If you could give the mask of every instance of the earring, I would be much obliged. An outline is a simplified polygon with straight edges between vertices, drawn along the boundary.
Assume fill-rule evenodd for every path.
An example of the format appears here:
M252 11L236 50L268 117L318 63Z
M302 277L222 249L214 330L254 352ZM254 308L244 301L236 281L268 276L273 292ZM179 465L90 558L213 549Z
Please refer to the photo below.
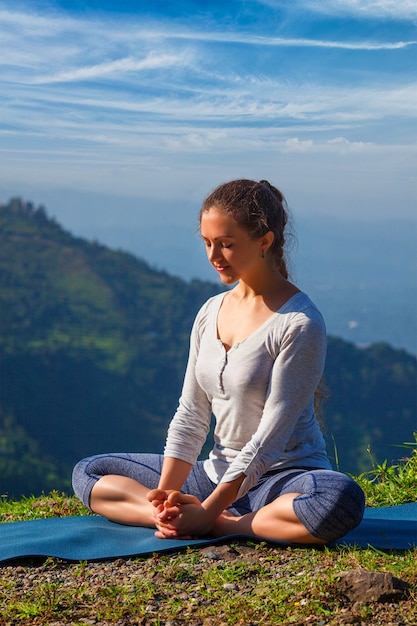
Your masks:
M261 251L260 255L263 260L265 257L265 253L264 249L261 249Z

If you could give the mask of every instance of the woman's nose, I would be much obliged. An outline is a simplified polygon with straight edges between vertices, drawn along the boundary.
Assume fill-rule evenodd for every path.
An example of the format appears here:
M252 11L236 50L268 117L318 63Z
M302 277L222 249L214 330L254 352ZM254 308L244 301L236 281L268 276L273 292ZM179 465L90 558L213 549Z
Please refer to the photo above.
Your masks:
M212 245L208 250L208 257L211 262L212 262L220 257L221 257L220 251L218 246Z

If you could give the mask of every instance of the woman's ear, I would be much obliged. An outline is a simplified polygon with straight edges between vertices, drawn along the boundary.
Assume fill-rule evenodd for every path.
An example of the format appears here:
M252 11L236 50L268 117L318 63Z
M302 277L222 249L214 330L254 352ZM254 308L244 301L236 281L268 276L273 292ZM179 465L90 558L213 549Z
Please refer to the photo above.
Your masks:
M261 237L262 248L265 253L267 252L272 245L275 237L273 232L269 230L266 234Z

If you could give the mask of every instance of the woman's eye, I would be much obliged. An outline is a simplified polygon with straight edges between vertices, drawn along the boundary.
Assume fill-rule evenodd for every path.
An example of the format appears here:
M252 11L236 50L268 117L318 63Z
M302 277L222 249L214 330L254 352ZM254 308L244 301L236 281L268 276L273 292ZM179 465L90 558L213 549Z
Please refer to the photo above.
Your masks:
M221 248L226 248L228 249L233 247L233 245L232 243L228 244L224 243L220 243ZM212 244L208 241L204 241L203 239L203 243L206 248L211 248L212 246Z

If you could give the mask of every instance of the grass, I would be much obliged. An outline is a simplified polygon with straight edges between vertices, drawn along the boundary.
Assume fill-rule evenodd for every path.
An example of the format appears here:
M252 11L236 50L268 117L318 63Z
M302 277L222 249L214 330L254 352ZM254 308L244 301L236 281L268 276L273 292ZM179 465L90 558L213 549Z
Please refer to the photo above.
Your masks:
M54 491L52 492L35 498L35 496L25 497L18 501L9 500L6 495L0 496L0 523L29 520L53 517L65 517L91 514L76 497Z
M368 506L388 506L416 501L417 471L417 433L414 433L414 442L407 442L402 445L405 452L403 460L394 465L389 466L386 460L381 463L377 463L373 458L371 450L367 449L373 461L373 470L364 473L355 478L364 491L366 496Z
M225 556L216 559L196 548L177 553L99 563L68 563L56 559L16 564L5 564L0 570L0 625L80 625L84 623L157 626L178 625L220 626L289 624L311 624L318 626L333 624L417 624L417 550L399 551L385 551L352 547L322 548L278 548L265 543L252 542L227 546ZM372 471L355 478L365 491L369 506L398 504L416 500L417 468L417 447L415 443L406 444L407 457L397 465L375 464ZM350 604L338 591L337 583L340 572L354 568L363 568L369 571L388 572L410 584L409 594L400 602L384 604ZM4 497L0 502L0 521L6 522L38 518L88 514L87 510L73 497L53 492L38 498L32 497L13 502Z

